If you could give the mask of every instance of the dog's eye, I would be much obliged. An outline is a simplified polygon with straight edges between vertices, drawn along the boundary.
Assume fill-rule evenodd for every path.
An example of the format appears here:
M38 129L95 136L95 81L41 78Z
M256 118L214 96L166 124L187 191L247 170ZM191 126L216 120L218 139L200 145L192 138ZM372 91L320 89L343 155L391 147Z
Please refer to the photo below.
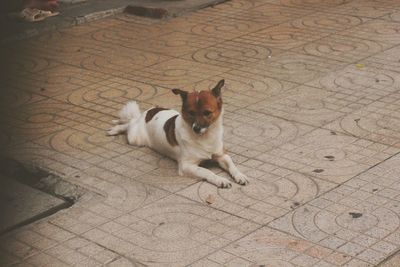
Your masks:
M210 116L212 112L207 110L203 112L203 115L206 116Z
M194 112L196 111L190 111L188 112L190 116L194 117L196 113Z

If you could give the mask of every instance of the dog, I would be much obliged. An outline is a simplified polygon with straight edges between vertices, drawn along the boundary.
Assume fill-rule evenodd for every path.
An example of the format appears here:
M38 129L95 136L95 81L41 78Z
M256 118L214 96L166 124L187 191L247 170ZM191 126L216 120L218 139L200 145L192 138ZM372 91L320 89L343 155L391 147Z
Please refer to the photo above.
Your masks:
M188 175L203 179L221 188L231 188L231 181L215 174L210 170L200 166L204 160L212 160L231 175L234 181L241 185L246 185L248 181L246 175L240 172L224 149L223 142L223 105L221 91L225 81L221 79L213 89L189 92L179 89L171 90L176 95L180 95L182 102L181 114L175 110L156 107L147 110L141 113L136 102L130 102L120 111L119 120L112 121L116 125L108 130L108 135L112 136L127 132L128 143L132 145L149 147L156 151L177 161L180 175Z

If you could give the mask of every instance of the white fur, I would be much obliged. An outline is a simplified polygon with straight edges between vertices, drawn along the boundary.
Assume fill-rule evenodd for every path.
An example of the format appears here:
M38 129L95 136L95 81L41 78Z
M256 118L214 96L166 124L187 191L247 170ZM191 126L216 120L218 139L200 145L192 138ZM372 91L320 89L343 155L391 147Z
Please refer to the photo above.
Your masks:
M209 170L198 166L201 161L214 158L224 170L228 171L236 182L240 184L248 184L246 176L237 169L229 155L225 154L223 150L223 110L216 122L210 125L207 130L200 135L194 133L191 126L185 122L179 112L172 110L163 110L158 112L150 121L146 123L145 118L148 111L141 113L136 102L130 102L120 111L120 119L114 121L117 125L108 130L108 135L115 135L126 132L129 144L140 146L147 146L157 151L162 154L174 159L178 162L180 176L185 174L198 177L206 180L220 187L230 187L231 185L228 179L218 176ZM177 146L171 146L168 141L164 129L165 122L174 115L178 115L175 122L175 134L178 144Z

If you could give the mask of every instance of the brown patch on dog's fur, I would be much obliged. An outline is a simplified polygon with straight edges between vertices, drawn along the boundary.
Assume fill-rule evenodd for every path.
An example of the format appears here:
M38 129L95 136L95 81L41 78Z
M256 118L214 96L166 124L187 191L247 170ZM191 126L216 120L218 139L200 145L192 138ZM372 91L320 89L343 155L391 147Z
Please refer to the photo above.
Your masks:
M224 84L224 80L220 80L216 86L211 90L204 90L199 92L195 91L190 93L179 89L173 89L173 93L181 95L182 101L182 117L186 123L187 123L191 126L195 123L199 126L203 128L209 127L213 123L217 120L221 113L223 104L221 96L221 89Z
M156 108L153 108L147 111L145 118L145 122L147 123L159 112L164 110L168 110L169 109L158 107L154 107Z
M221 112L222 106L222 101L220 98L219 100L209 91L202 91L198 92L193 92L189 93L187 97L187 102L183 103L182 110L182 117L189 125L193 125L194 122L203 127L207 127L217 120ZM203 113L207 111L211 114L207 116ZM194 111L194 116L189 113Z
M175 122L178 115L176 115L172 117L165 122L164 127L163 127L166 134L166 137L168 142L171 146L175 146L178 145L178 144L175 133Z

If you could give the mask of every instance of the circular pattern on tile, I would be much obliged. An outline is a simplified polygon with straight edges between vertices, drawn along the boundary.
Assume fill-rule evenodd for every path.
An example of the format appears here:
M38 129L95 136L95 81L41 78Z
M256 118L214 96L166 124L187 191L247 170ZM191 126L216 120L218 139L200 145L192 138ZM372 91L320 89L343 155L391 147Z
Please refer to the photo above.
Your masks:
M395 22L400 22L400 12L393 12L393 13L389 15L390 20L394 21Z
M100 87L84 87L60 96L58 98L71 104L86 107L101 113L105 113L109 115L117 115L120 108L128 102L133 100L142 101L155 97L160 94L168 91L160 89L155 86L134 81L116 78L106 80Z
M317 83L317 86L336 92L342 92L357 98L352 102L357 102L357 100L367 97L370 99L374 98L377 99L396 91L399 87L400 83L400 79L393 73L370 68L360 69L356 69L355 67L351 67L320 79Z
M267 259L263 260L257 260L257 262L256 264L252 264L248 267L254 267L267 266L276 267L280 266L289 267L295 267L295 265L294 265L288 261L275 259ZM264 251L262 250L258 252L265 254L263 253ZM246 258L246 255L243 255L241 256ZM272 257L275 255L271 255L268 257Z
M12 73L16 73L27 72L34 73L39 72L48 68L59 64L44 58L34 57L29 54L20 54L19 55L20 51L16 52L14 50L10 50L10 54L5 56L2 60L2 64L7 67L7 72Z
M150 257L157 261L166 260L165 262L180 261L184 258L186 253L193 254L196 250L203 251L208 242L220 236L216 233L208 230L217 222L210 218L205 214L210 212L209 208L193 203L180 200L174 203L168 201L161 201L135 211L135 216L143 220L143 228L137 230L145 232L141 237L130 241L141 248L142 253L138 253L137 259L143 258L145 259ZM175 253L182 255L182 259L171 257ZM227 227L228 232L230 227L224 226Z
M35 114L27 118L30 123L45 123L54 121L55 117L55 115L53 114L43 113L41 114Z
M264 131L263 130L263 129L248 125L244 125L243 127L234 128L232 131L233 134L238 136L245 137L253 137L262 135ZM277 133L271 136L275 136L279 135L280 131L280 130L278 127L274 126L270 128L276 131L271 131Z
M240 35L244 32L249 32L252 30L253 26L249 23L245 21L229 20L216 20L211 24L198 24L192 27L191 32L195 34L211 36L217 36L220 38L227 38L231 39L233 37Z
M131 50L129 55L127 50L125 53L113 53L111 54L107 53L104 55L91 55L84 58L81 62L81 66L89 70L101 72L106 73L112 73L117 76L126 77L133 76L132 71L136 69L141 69L147 66L158 63L162 57L156 54L143 52L144 51Z
M294 103L290 106L295 106L297 107L299 112L311 112L316 111L314 112L318 113L316 110L320 111L325 108L326 105L325 104L322 99L321 99L317 97L312 97L308 96L308 97L302 99L302 98L300 95L299 98L295 100L295 105ZM329 112L327 109L325 112ZM292 101L295 99L291 99Z
M60 130L66 127L62 125L63 120L64 120L63 116L59 116L58 114L63 112L65 107L54 102L40 101L39 102L24 106L19 112L14 114L14 117L9 118L9 122L12 126L11 130L14 134L21 135L27 137L38 137L45 134L50 134Z
M349 115L341 119L338 124L341 130L352 135L364 138L389 145L400 145L400 118L394 117L390 115L385 115L376 113L371 105L354 114Z
M359 210L356 208L352 209L348 207L338 204L336 204L339 211L333 211L323 210L309 205L295 210L289 217L282 219L285 220L290 220L292 225L296 232L306 239L315 242L319 242L329 236L334 236L339 232L352 232L348 234L348 238L353 238L362 234L373 235L373 233L385 232L386 233L396 231L400 225L400 217L393 211L384 207L375 206L374 209L368 208ZM282 222L276 221L277 227L279 229ZM336 202L338 203L341 201L337 200Z
M286 26L275 26L277 27L272 27L261 31L256 34L249 34L250 38L254 39L264 45L281 49L289 49L297 47L312 40L317 38L318 36L313 35L308 32L294 27Z
M301 204L314 198L322 191L326 190L332 186L326 182L318 183L306 176L298 173L289 173L283 177L264 172L255 168L255 172L250 171L246 172L249 178L249 184L245 186L241 186L234 183L231 190L219 189L212 185L206 182L200 183L189 190L182 192L187 196L200 201L205 204L210 195L215 196L215 201L209 205L228 212L232 212L252 221L259 223L266 223L281 216ZM197 197L192 195L197 193Z
M221 66L231 67L236 66L238 67L252 63L262 60L268 59L272 52L269 48L261 46L241 43L240 40L236 41L232 40L203 49L197 51L193 53L191 57L196 61L199 62Z
M191 232L190 225L182 223L174 222L171 222L167 223L163 223L161 224L157 227L153 229L153 233L152 234L156 237L165 240L177 240L188 237L189 236Z
M131 26L130 27L128 23L125 27L119 26L112 29L102 29L91 34L91 38L97 41L100 41L106 43L110 43L120 45L124 47L131 47L132 43L139 40L143 40L159 34L163 33L163 31L159 26L155 25L147 25L135 24L135 26Z
M285 120L260 113L244 112L244 115L234 114L235 115L226 114L224 121L224 138L226 144L237 146L245 147L250 150L265 152L277 146L295 139L307 129L301 125Z
M273 183L269 183L265 182L266 183L251 183L245 186L239 188L242 194L243 194L249 198L254 199L261 200L272 197L282 190L282 188L278 188L278 186L277 185ZM222 192L219 193L222 194Z
M367 40L345 36L336 35L324 38L314 42L311 42L303 46L300 51L310 55L335 59L348 62L353 62L359 59L384 50L383 45L375 41Z
M318 14L316 15L312 15L299 19L290 22L291 25L296 28L314 30L328 31L330 32L339 30L343 30L350 27L360 25L363 21L359 18L354 16L331 14Z
M328 7L340 5L349 2L349 0L280 0L281 3L285 5L293 6L304 7L319 9L323 7Z
M279 94L291 87L284 86L286 85L282 82L273 78L258 76L260 77L248 77L248 73L238 71L234 71L231 73L227 73L223 76L219 76L199 82L194 85L194 89L199 91L211 89L215 87L219 80L225 79L225 84L222 93L224 98L238 98L243 101L245 100L239 97L242 95L249 96L254 100L250 102L258 101L262 97L274 96Z
M173 77L184 76L188 74L188 71L185 69L169 69L164 71L164 75Z
M366 214L355 212L350 212L348 211L343 213L336 217L336 221L338 225L339 225L343 228L352 230L353 231L359 231L363 232L368 230L377 225L379 221L377 217L372 214ZM357 214L352 216L351 214ZM362 217L357 217L360 216Z
M0 109L8 109L6 110L18 109L22 106L35 102L45 99L42 96L25 91L20 90L12 86L8 87L8 84L7 86L9 90L4 91L0 100Z
M300 170L310 175L338 183L346 181L355 175L366 169L369 166L379 163L381 160L380 156L381 152L380 149L368 148L372 143L361 140L347 135L331 134L331 132L324 130L316 130L297 139L297 145L293 147L288 151L283 151L280 157L286 160L292 161L296 170ZM383 146L381 150L386 149ZM272 158L274 155L268 155Z

